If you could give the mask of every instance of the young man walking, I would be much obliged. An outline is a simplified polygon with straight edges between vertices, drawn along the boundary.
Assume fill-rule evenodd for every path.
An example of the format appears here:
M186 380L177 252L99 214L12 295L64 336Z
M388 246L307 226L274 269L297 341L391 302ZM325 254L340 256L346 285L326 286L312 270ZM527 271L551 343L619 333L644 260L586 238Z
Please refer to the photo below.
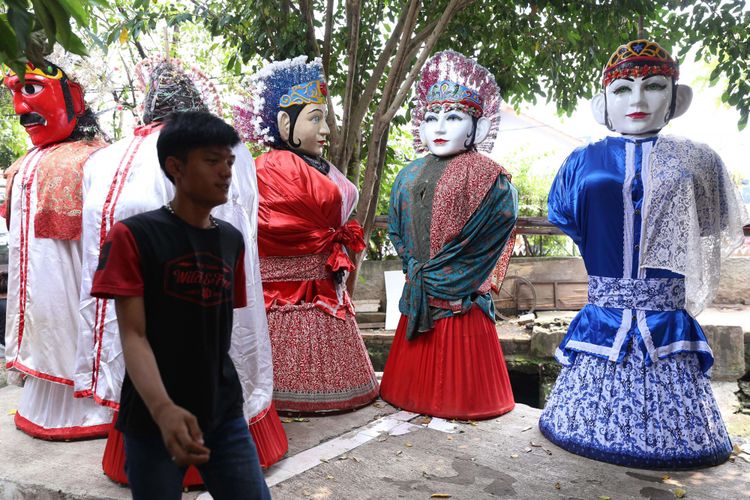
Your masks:
M233 128L212 114L203 112L173 113L162 130L157 143L159 163L175 188L175 198L162 208L125 219L112 227L102 250L91 293L97 297L114 297L127 372L122 387L120 411L116 427L124 433L128 479L135 499L180 499L183 476L188 465L195 464L214 499L265 499L270 497L242 411L242 393L238 377L229 355L233 309L246 306L243 236L233 226L210 215L211 209L226 202L232 174L233 148L240 140Z

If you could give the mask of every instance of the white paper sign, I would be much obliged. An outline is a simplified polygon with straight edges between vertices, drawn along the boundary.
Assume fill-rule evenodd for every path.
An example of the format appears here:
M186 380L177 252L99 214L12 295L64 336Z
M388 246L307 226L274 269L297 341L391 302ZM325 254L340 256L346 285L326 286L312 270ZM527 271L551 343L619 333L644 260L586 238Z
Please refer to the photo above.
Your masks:
M401 315L398 308L398 304L401 297L405 281L405 274L400 270L395 271L384 271L386 294L386 309L385 330L396 330Z

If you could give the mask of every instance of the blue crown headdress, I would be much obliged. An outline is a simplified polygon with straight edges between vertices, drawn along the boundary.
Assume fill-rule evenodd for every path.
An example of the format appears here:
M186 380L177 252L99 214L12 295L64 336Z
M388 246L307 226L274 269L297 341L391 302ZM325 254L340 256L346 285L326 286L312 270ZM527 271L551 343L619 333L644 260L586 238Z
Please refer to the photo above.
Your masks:
M259 142L270 147L278 147L283 145L277 125L277 113L284 108L296 104L324 104L327 91L320 59L315 59L307 63L307 56L300 56L295 58L271 63L250 78L249 87L249 96L239 105L234 107L235 127L245 141Z
M434 107L440 108L445 105L457 105L461 107L460 109L475 117L481 117L483 113L483 101L479 93L463 85L447 80L441 80L432 85L429 90L426 97L428 109L433 110Z

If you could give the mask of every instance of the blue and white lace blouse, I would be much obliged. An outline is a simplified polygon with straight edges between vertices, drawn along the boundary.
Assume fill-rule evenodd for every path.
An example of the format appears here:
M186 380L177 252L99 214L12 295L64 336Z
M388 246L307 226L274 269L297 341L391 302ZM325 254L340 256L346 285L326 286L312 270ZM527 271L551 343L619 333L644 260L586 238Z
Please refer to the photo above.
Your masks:
M658 137L636 140L621 137L610 137L575 150L561 167L553 183L548 200L549 220L572 238L579 247L589 275L589 303L576 316L556 353L557 360L566 365L570 364L577 352L583 352L621 363L630 340L643 352L647 364L679 352L696 352L703 373L709 373L714 357L699 323L685 310L685 281L683 275L664 269L640 267L646 224L653 224L660 213L643 218L652 177L643 172L654 162L652 156Z

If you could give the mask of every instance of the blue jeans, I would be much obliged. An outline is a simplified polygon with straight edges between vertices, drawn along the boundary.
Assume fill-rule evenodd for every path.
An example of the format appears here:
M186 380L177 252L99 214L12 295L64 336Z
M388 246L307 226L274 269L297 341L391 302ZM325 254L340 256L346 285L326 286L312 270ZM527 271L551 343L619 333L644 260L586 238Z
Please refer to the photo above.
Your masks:
M271 497L262 472L254 443L250 435L247 422L241 417L223 423L211 432L204 434L205 445L210 449L210 458L208 462L197 466L206 487L215 500L270 500ZM135 437L125 433L124 437L126 456L126 471L134 500L180 500L182 495L182 481L187 468L177 466L173 461L160 436L146 437Z

